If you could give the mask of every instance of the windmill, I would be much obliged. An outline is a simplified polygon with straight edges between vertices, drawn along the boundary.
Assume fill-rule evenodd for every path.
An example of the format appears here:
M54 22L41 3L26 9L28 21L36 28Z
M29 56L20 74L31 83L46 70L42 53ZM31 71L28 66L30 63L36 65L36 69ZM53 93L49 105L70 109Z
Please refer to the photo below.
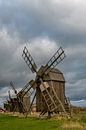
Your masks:
M12 98L10 93L10 89L8 92L9 98L10 101Z
M10 91L8 91L9 100L7 97L6 100L4 103L4 109L7 111L11 111L12 101L11 94L10 96Z
M36 99L36 105L38 108L38 105L42 103L43 108L40 110L41 114L42 115L44 115L47 111L49 116L52 112L58 113L60 111L65 113L67 116L67 111L66 111L64 103L63 103L57 94L52 84L52 82L50 85L46 79L48 78L51 71L55 71L55 67L65 58L65 54L63 49L62 48L61 46L52 57L47 63L44 67L43 65L38 71L37 66L34 61L30 53L29 53L27 48L25 46L23 52L22 56L24 60L32 72L32 73L36 73L36 77L35 80L31 80L28 84L24 89L24 93L30 92L31 88L32 90L32 87L35 92L34 96L30 104L29 111L30 111L33 104L35 97ZM65 102L65 95L63 91L63 96ZM39 101L41 97L41 102L37 103L38 99ZM58 72L60 76L62 75L59 70ZM40 95L42 96L39 96Z
M15 87L12 81L11 80L10 85L12 88L16 96L15 101L16 99L16 105L14 101L15 106L18 110L19 112L24 114L25 113L28 111L29 103L29 97L27 93L29 92L25 93L24 90L24 88L29 84L26 84L22 90L18 92L17 91L15 88Z
M15 107L13 98L11 97L10 90L8 92L9 99L6 99L8 100L4 103L4 107L7 111L11 112L15 110L14 109Z

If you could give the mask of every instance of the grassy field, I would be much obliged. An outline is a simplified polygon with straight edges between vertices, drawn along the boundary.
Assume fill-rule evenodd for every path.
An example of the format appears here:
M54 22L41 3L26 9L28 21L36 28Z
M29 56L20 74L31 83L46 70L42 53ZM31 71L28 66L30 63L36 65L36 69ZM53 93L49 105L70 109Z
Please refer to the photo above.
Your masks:
M56 117L49 119L40 119L36 117L28 117L28 118L13 116L4 114L0 114L0 130L86 130L86 113L82 113L84 114L78 114L73 116L73 118L69 119L68 119L61 117Z

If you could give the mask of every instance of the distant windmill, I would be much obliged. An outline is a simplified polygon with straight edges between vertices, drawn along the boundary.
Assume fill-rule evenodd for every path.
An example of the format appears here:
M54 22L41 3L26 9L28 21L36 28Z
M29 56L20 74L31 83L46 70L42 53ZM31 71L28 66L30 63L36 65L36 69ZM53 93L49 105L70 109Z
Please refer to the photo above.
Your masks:
M16 96L17 105L19 112L24 114L25 113L28 111L29 105L30 100L28 94L25 93L23 88L21 91L17 92L17 90L16 90L14 85L12 81L11 80L10 84ZM22 93L22 91L23 91L23 92Z

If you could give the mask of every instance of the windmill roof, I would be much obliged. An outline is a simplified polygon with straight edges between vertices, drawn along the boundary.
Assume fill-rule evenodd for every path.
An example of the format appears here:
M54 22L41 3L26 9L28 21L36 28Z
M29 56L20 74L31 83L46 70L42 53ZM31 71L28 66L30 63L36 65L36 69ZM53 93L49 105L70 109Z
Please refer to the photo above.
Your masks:
M50 70L48 74L43 76L43 80L46 81L52 81L50 80L54 81L58 81L65 82L65 79L63 74L59 69L55 68L50 68ZM42 70L46 67L42 66L40 69L40 71L44 71Z

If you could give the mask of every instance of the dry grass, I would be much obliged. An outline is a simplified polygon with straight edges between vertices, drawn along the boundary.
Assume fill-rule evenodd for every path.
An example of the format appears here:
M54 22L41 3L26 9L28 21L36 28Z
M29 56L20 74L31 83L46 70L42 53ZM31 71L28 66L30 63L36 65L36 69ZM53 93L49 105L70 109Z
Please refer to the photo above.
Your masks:
M67 129L77 129L75 130L79 129L82 130L86 130L86 128L85 124L83 125L78 122L73 122L69 121L71 122L65 123L62 125L63 130L64 128Z

